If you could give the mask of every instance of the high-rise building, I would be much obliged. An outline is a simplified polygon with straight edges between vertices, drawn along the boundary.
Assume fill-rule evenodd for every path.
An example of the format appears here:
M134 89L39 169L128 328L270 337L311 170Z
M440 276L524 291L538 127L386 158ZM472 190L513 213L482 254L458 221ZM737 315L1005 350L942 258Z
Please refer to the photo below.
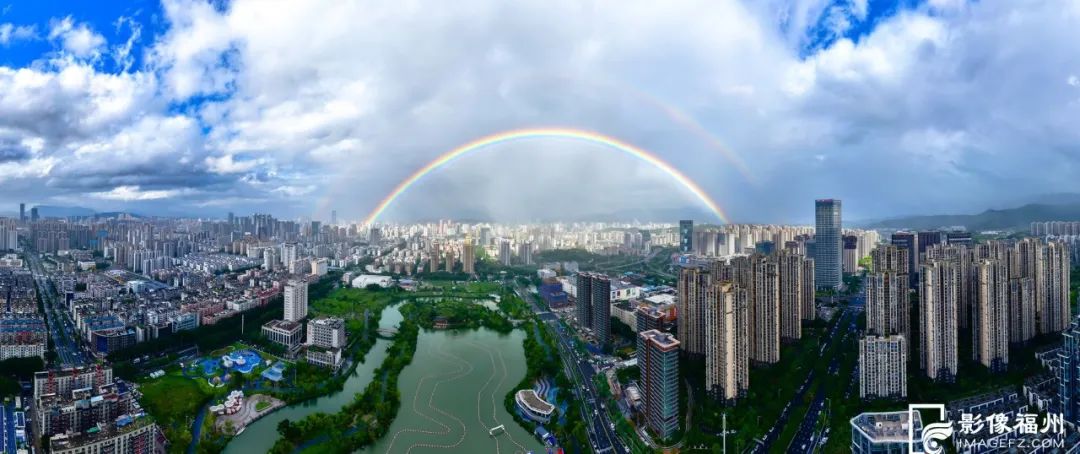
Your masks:
M859 373L860 397L864 399L883 398L904 399L907 395L907 349L905 337L901 335L883 336L868 335L859 340Z
M639 333L650 330L663 330L664 313L653 306L642 305L638 307L635 313L635 332Z
M471 237L466 236L465 240L462 245L462 262L463 272L467 274L475 274L475 246L472 241Z
M925 260L936 259L949 260L957 264L959 276L958 327L965 330L969 329L974 318L975 304L974 300L976 292L975 275L973 269L975 263L973 251L962 244L950 244L938 243L927 248L924 253Z
M159 429L137 403L134 391L123 383L113 380L111 368L98 366L36 372L34 378L34 401L35 411L33 425L35 436L41 437L48 452L62 454L105 453L139 453L156 454L165 452ZM14 429L10 423L5 425L5 430Z
M866 328L867 334L878 336L900 335L906 339L910 339L910 301L908 295L907 258L909 250L892 245L883 245L871 251L871 264L872 270L865 279L865 294L867 323Z
M644 340L638 344L643 346L637 355L641 375L646 425L659 439L670 439L679 428L679 399L678 395L679 383L679 341L669 334L655 330L650 330L637 334Z
M1011 277L1030 278L1033 282L1032 296L1034 303L1034 310L1037 323L1036 328L1039 334L1051 332L1049 324L1045 316L1047 307L1047 255L1046 246L1040 239L1032 238L1025 238L1015 243L1011 249L1006 244L999 242L991 242L980 245L980 259L1008 260L1010 267L1009 273Z
M453 273L454 271L455 263L456 259L455 259L453 250L447 250L445 254L444 261L444 271L448 273Z
M1028 342L1037 334L1037 321L1035 312L1034 289L1034 280L1030 278L1011 278L1008 283L1009 337L1009 342L1013 344L1022 344Z
M964 231L950 231L946 233L946 243L950 245L956 245L969 247L969 248L974 246L973 238L970 232Z
M606 276L594 274L590 276L591 282L590 286L592 295L590 303L592 308L592 328L597 345L603 348L610 344L610 330L611 308L610 300L611 296L611 286L610 281Z
M680 252L685 254L694 253L693 237L694 235L693 220L679 220Z
M957 310L960 289L958 263L948 260L935 259L927 261L921 265L919 294L920 342L920 366L933 381L950 382L955 381L958 365L958 339Z
M751 301L750 312L751 324L749 328L751 343L751 360L760 364L773 364L779 361L780 341L780 278L779 265L774 258L761 255L753 255L751 259Z
M532 254L533 250L533 246L531 242L523 242L518 245L518 255L520 263L524 265L533 265L533 258Z
M940 231L921 231L917 233L917 243L920 256L926 253L927 249L935 245L942 244L944 243L947 237Z
M804 286L802 281L804 277L803 269L804 261L802 256L789 251L776 252L775 257L778 263L780 286L780 332L782 340L791 341L802 339L802 329L801 325L804 318L802 311L805 302L803 296Z
M331 214L331 219L330 224L334 226L338 225L337 211L332 209Z
M715 398L729 403L745 395L749 385L749 291L726 281L706 288L705 324L706 328L706 390Z
M975 342L973 351L975 359L993 371L1003 371L1007 369L1008 362L1009 332L1008 270L1005 262L991 259L983 259L976 264L975 269L976 294L975 317L973 325L973 331Z
M39 219L39 215L38 206L37 208L36 206L31 208L30 213L30 218L31 222L37 222Z
M284 289L284 320L293 322L297 322L305 318L308 312L308 283L303 280L289 280Z
M815 258L816 285L820 288L838 289L842 282L841 256L842 250L841 232L842 228L841 211L841 201L837 199L820 199L815 202Z
M816 320L816 311L815 298L816 294L815 275L815 263L812 257L803 257L802 271L803 275L802 282L803 286L802 297L802 306L801 313L804 320Z
M1067 328L1071 319L1071 305L1069 300L1070 278L1070 250L1068 245L1062 242L1051 241L1046 244L1046 272L1045 311L1041 314L1040 321L1043 333L1054 333L1059 332Z
M590 273L583 273L579 272L576 276L576 313L578 322L581 328L592 329L592 317L593 313L592 304L592 282Z
M499 257L500 263L504 266L510 266L512 263L511 245L509 240L504 238L499 240Z
M294 243L284 243L281 248L281 261L288 270L289 273L295 274L299 271L296 268L296 264L298 257L297 245Z
M858 263L860 258L858 254L858 247L859 237L854 235L843 235L843 254L842 258L843 264L843 273L852 274L856 272L858 267Z
M307 323L307 343L310 345L325 348L344 348L346 344L346 332L343 318L319 317L311 320Z
M1058 385L1059 410L1063 413L1064 419L1075 425L1080 425L1080 317L1072 320L1070 327L1062 333L1063 340L1062 347L1057 354L1061 365L1056 369Z
M25 207L25 203L20 203L19 206L19 219L21 222L25 222L26 220Z
M677 286L677 318L678 334L681 347L687 354L700 357L705 355L705 289L712 284L714 278L707 270L697 267L685 267L680 270L679 280Z
M311 268L311 275L316 276L324 276L328 273L329 269L329 262L327 258L323 257L324 258L318 258L311 260L310 264Z
M918 238L917 234L910 232L894 232L891 238L891 244L907 250L907 258L909 285L910 288L916 288L918 282L918 273L920 269L920 258L918 252Z
M439 267L442 253L441 248L439 243L433 243L429 252L429 267L428 272L433 273L439 271Z

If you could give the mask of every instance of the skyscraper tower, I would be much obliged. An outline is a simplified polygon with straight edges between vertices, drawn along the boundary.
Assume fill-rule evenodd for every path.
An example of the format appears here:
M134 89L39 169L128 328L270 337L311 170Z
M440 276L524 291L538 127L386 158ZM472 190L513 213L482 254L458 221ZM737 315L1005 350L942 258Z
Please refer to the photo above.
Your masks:
M926 261L921 267L919 295L920 305L919 311L920 325L920 366L931 380L946 382L954 382L958 368L957 319L957 309L959 297L959 272L957 263L947 260L934 259Z
M804 275L802 268L805 263L802 256L789 251L778 251L775 255L778 262L780 285L780 326L781 338L787 341L802 339L802 321L804 317L802 313L804 302L803 296L804 286L802 282Z
M591 300L592 298L592 283L590 273L579 272L576 277L576 314L580 327L591 329L592 325L592 315L593 313Z
M700 357L705 355L705 291L714 279L709 271L696 267L685 267L681 269L677 289L677 306L678 314L677 318L678 334L681 348L688 354Z
M1008 364L1009 332L1009 303L1008 270L1005 262L991 259L983 259L975 266L976 298L975 319L973 324L975 340L974 351L975 359L993 371L1005 371Z
M26 220L25 207L25 203L20 203L19 206L19 218L21 222L25 222Z
M907 258L909 284L910 288L916 288L918 282L918 275L920 268L920 258L918 252L918 238L917 234L910 232L894 232L891 237L891 244L902 248L908 251Z
M332 210L330 224L334 226L338 225L337 212L336 210Z
M590 287L592 292L591 302L592 310L592 327L597 345L603 348L610 344L610 332L611 306L610 301L611 291L610 280L605 275L592 274Z
M505 266L510 266L512 263L511 245L508 239L503 238L499 240L499 259L501 264Z
M842 279L842 240L841 201L837 199L820 199L815 202L815 272L815 282L818 287L834 289L841 285Z
M679 225L680 248L680 252L686 254L693 252L693 237L694 233L693 222L692 220L680 220Z
M1067 244L1056 241L1050 241L1046 246L1046 299L1045 310L1040 319L1045 321L1043 329L1043 333L1055 333L1066 329L1071 319L1071 305L1069 300L1070 278L1070 250Z
M290 321L299 321L305 318L308 312L308 285L306 281L300 280L289 280L284 289L284 319Z
M1072 320L1070 327L1062 333L1063 341L1058 355L1061 366L1057 368L1059 408L1066 420L1074 424L1080 424L1080 317Z
M886 336L869 335L859 339L859 369L860 397L864 399L881 398L897 398L901 399L907 397L907 350L905 337L900 335Z
M774 258L761 255L752 255L751 260L751 295L750 318L751 360L760 364L773 364L779 361L780 345L780 310L781 290L779 265Z
M638 344L642 347L637 354L641 375L646 425L658 438L665 439L674 435L679 426L679 400L678 393L680 376L678 355L680 342L670 334L654 330L650 330L638 334L641 340Z
M728 282L711 285L706 291L707 306L705 310L706 342L706 390L713 397L725 402L732 402L738 398L744 396L749 386L749 307L749 294L747 290Z
M466 237L462 245L462 262L463 272L467 274L475 274L475 246L471 237L467 236Z
M815 292L816 288L815 281L815 263L813 258L809 257L803 257L802 273L803 273L802 283L803 287L802 295L802 307L801 314L804 320L816 320Z
M867 319L866 332L871 335L880 336L900 335L909 340L910 332L908 285L908 250L894 245L882 245L871 252L872 273L868 273L865 284L866 315Z

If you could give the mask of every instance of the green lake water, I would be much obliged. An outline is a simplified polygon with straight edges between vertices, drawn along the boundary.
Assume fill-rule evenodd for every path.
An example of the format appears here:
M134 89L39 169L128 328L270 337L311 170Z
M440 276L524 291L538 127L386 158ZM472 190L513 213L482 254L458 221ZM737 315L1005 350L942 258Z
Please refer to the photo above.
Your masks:
M525 334L517 330L505 336L483 328L476 331L422 331L418 339L417 351L411 364L399 376L402 404L387 435L361 451L372 453L406 453L439 452L486 453L544 452L542 445L532 434L521 428L504 408L503 398L527 373L522 343ZM366 387L372 378L372 372L384 361L389 341L379 340L346 383L342 391L308 402L287 407L270 414L255 422L227 445L226 454L267 452L277 439L276 425L283 419L298 420L313 412L336 412ZM395 306L384 310L379 327L396 327L403 318ZM504 424L505 430L494 436L489 435L489 429Z

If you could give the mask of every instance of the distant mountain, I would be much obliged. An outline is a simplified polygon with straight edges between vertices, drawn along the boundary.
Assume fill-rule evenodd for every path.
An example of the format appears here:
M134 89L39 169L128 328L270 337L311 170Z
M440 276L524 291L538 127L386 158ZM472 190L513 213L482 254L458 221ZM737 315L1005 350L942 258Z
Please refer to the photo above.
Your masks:
M39 205L36 207L38 211L38 215L43 218L52 217L62 218L72 216L91 216L95 214L95 210L87 208L74 206L61 206ZM27 211L27 216L29 216L30 208Z
M962 226L973 231L1016 229L1027 229L1032 221L1080 221L1080 201L1073 202L1057 204L1033 203L1014 208L997 210L991 209L978 214L966 215L938 215L902 217L874 222L866 226L870 228L887 228L930 229L954 226ZM1060 200L1074 199L1076 195L1062 194Z

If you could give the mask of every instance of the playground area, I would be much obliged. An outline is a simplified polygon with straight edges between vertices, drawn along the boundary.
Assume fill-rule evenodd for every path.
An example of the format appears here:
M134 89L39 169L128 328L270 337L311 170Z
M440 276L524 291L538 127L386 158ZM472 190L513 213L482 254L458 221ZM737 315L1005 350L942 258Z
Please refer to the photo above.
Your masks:
M209 355L192 361L185 369L186 375L192 377L204 377L210 386L217 387L224 386L232 380L235 373L250 374L262 365L263 359L259 352L248 348L231 347L224 350L220 350ZM267 360L267 367L271 361Z

